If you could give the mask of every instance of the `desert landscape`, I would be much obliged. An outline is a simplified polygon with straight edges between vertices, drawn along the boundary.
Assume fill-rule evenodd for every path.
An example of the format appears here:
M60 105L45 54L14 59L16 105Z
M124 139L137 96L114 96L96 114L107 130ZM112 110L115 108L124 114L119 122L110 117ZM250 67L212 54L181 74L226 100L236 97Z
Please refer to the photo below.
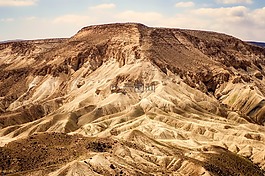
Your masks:
M3 175L18 176L46 176L129 175L221 176L265 176L265 49L225 34L195 30L150 27L136 23L116 23L84 27L71 38L11 41L0 43L0 168Z

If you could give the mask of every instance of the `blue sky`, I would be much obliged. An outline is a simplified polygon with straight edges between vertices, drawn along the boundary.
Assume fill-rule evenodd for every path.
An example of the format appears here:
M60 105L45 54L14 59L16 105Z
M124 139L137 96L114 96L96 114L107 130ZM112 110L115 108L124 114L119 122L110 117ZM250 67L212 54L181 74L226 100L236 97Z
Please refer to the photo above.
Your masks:
M63 37L70 37L83 27L96 24L119 22L138 22L150 26L196 29L203 30L208 30L220 32L235 36L243 40L248 40L265 41L265 0L170 0L84 0L0 0L0 41L18 39L29 39Z

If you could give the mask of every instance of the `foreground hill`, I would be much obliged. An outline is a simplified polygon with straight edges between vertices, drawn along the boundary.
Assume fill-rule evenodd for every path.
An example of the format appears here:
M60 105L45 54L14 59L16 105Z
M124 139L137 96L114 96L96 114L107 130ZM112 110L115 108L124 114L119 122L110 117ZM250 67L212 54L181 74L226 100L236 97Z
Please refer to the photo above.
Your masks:
M265 84L264 80L265 58L264 48L248 44L231 36L212 32L159 28L152 28L139 24L111 24L86 27L69 39L58 39L12 42L0 44L0 146L0 165L5 173L21 175L192 175L264 175L265 163Z

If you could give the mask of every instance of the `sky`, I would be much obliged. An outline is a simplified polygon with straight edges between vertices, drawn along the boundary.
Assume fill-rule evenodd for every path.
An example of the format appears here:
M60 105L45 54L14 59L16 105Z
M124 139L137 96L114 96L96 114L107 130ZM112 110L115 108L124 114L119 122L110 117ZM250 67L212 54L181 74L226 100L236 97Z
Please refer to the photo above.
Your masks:
M265 41L265 0L172 0L0 0L0 41L21 39L63 38L72 36L76 33L83 27L92 25L109 23L124 22L135 22L142 23L148 26L155 27L164 27L213 31L225 33L247 41Z

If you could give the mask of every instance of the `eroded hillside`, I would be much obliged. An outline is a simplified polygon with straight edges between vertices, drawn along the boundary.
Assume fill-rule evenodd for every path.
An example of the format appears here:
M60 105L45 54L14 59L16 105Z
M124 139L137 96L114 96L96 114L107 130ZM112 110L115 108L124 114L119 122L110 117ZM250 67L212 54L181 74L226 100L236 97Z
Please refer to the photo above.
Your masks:
M0 164L5 173L23 175L173 175L264 175L265 163L265 84L264 80L265 58L265 49L248 44L231 36L212 32L159 28L152 28L139 24L110 24L86 27L69 39L62 39L8 42L0 45L0 137L1 153Z

